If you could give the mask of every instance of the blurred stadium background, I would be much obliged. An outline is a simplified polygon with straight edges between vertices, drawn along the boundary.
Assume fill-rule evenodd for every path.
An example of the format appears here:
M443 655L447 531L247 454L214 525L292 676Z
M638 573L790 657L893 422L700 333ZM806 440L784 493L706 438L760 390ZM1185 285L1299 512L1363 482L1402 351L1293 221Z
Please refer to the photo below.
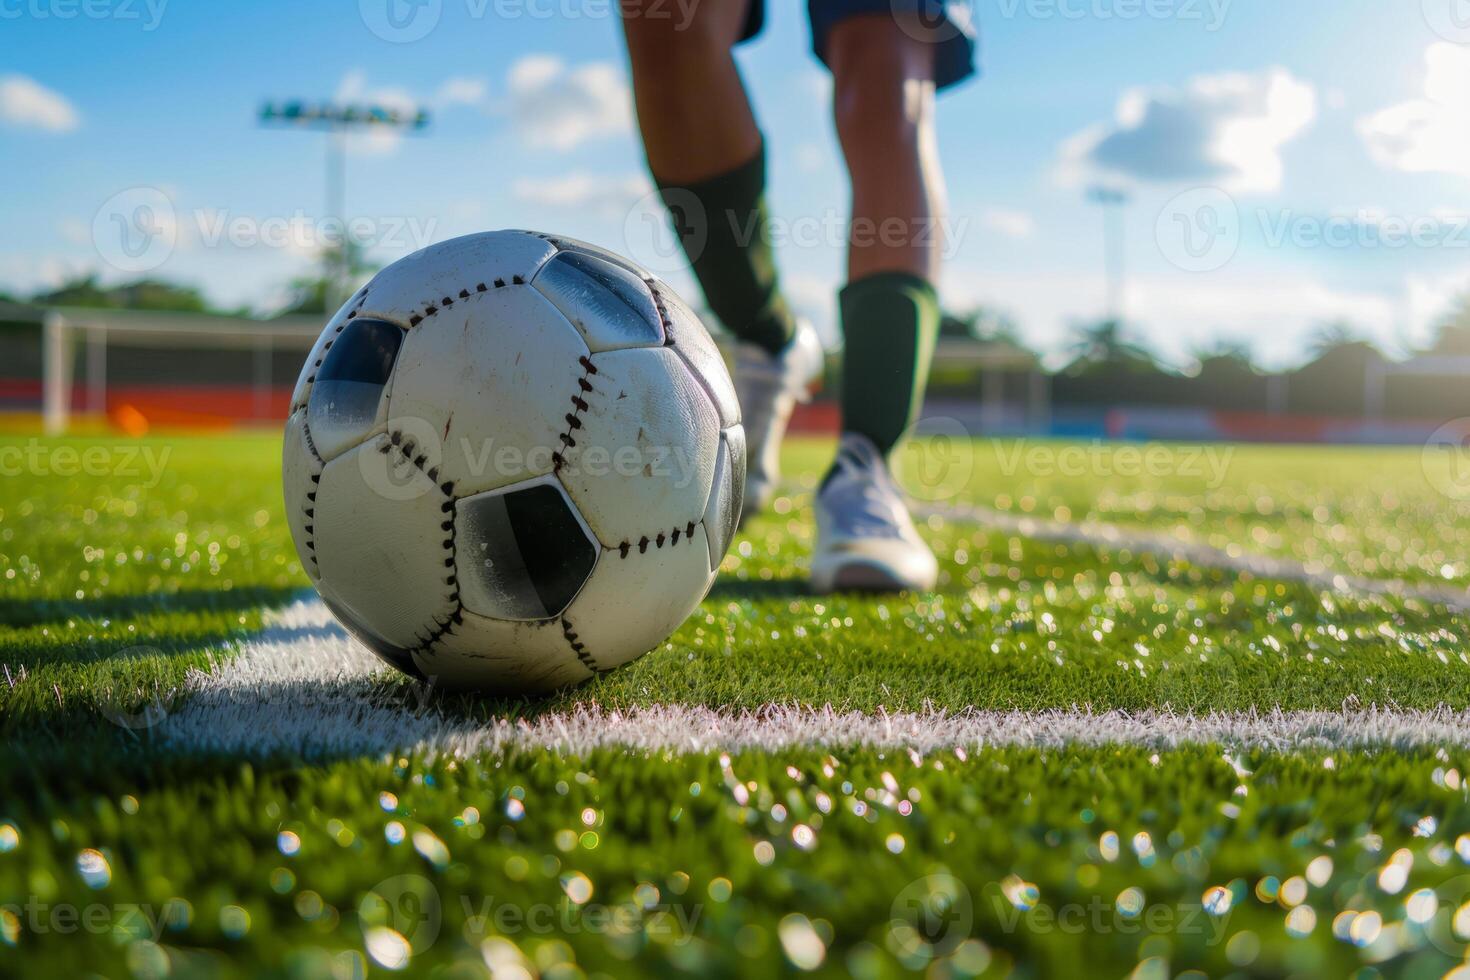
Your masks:
M1111 319L1080 327L1066 360L1054 365L1027 346L1017 325L979 309L945 314L925 410L926 418L957 421L972 435L1211 441L1418 444L1449 420L1470 415L1470 312L1470 306L1445 321L1433 347L1391 357L1344 324L1325 324L1300 365L1270 372L1253 363L1249 348L1221 344L1180 369L1164 365L1130 337L1127 325ZM158 428L275 425L283 422L295 376L326 315L324 298L333 292L336 255L327 253L321 271L296 283L302 299L286 312L263 320L214 310L196 290L150 278L107 287L88 277L21 302L0 300L0 333L7 356L0 364L0 406L9 428L110 427L136 436ZM822 396L800 409L795 428L811 433L836 432L836 403ZM833 357L825 391L841 364Z

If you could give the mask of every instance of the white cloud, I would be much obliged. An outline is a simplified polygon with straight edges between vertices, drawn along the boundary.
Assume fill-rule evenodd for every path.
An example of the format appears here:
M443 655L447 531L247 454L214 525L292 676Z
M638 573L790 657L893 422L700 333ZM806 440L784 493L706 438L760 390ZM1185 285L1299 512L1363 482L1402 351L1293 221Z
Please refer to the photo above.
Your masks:
M1166 89L1133 89L1119 99L1113 122L1091 126L1062 143L1059 176L1067 185L1108 178L1147 183L1207 181L1234 192L1264 192L1278 190L1282 182L1281 148L1307 128L1317 115L1316 89L1281 68L1255 74L1235 73L1196 77L1181 91Z
M594 62L571 67L555 56L529 54L513 64L508 73L511 116L521 137L529 146L565 151L596 138L621 135L631 131L632 122L630 91L623 71L610 62Z
M612 176L578 172L555 177L516 179L511 186L512 194L518 200L544 207L572 208L590 211L606 218L626 214L640 198L651 192L652 186L647 178L640 174Z
M1375 160L1385 167L1413 173L1447 173L1470 177L1470 49L1447 43L1436 43L1428 48L1425 55L1427 67L1424 96L1395 105L1358 120L1358 131Z
M80 120L78 112L64 96L23 75L12 74L0 77L0 122L23 128L36 128L51 132L67 132L77 129Z
M1029 238L1035 231L1035 221L1029 213L1018 210L999 208L990 208L981 213L981 223L987 229L1010 238L1017 239Z

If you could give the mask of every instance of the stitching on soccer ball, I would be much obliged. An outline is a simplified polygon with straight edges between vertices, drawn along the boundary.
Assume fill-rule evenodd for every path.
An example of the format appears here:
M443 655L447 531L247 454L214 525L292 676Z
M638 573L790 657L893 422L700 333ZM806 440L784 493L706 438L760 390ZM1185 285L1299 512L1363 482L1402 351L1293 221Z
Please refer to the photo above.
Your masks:
M313 489L307 493L308 506L303 507L303 511L308 521L304 526L305 537L303 544L309 553L309 557L316 577L320 577L319 563L316 555L314 537L314 505L321 478L321 468L311 476ZM303 414L301 421L304 444L317 464L322 464L323 460L312 439L307 420Z
M378 450L385 455L395 452L429 478L445 498L440 511L446 516L439 527L444 533L442 545L446 554L444 566L448 574L443 583L449 588L448 600L454 607L444 618L434 617L433 623L419 639L419 645L411 649L411 653L426 653L445 636L451 634L456 626L462 625L464 609L456 573L457 542L454 515L455 510L454 485L452 481L439 482L439 468L428 464L426 455L414 452L418 447L412 437L405 437L401 431L395 430L380 438Z
M574 410L565 415L567 426L558 437L562 448L552 452L553 472L559 472L566 461L562 451L577 446L573 432L582 428L581 414L590 407L584 396L594 393L595 389L588 379L598 373L597 368L588 355L581 355L578 360L583 370L577 382L578 390L570 399Z
M645 277L643 281L648 287L653 298L655 307L659 315L665 339L664 346L674 346L674 336L668 311L657 280Z
M310 394L316 380L316 371L321 367L327 352L351 320L357 316L365 304L370 284L363 287L357 298L357 304L334 330L332 338L323 345L321 355L312 363L312 373L307 377L302 399L299 403L289 407L292 413L307 406Z
M672 547L677 545L682 537L688 542L692 542L695 529L700 522L690 521L685 526L657 532L653 536L643 535L635 540L624 540L617 547L620 558L627 559L635 549L640 554L645 554L651 545L655 550L662 549L667 542Z
M466 300L475 295L486 293L493 289L502 289L509 285L525 285L528 281L522 276L518 274L512 276L509 282L502 278L495 278L490 286L483 281L477 283L473 288L467 287L460 289L457 295L460 300ZM413 313L409 318L410 328L419 326L423 321L436 315L443 310L452 308L455 302L455 295L446 295L436 302L430 301L421 313Z
M560 621L561 626L564 637L578 659L586 668L598 674L607 673L612 669L598 664L594 656L587 650L585 645L579 639L570 621L564 615Z

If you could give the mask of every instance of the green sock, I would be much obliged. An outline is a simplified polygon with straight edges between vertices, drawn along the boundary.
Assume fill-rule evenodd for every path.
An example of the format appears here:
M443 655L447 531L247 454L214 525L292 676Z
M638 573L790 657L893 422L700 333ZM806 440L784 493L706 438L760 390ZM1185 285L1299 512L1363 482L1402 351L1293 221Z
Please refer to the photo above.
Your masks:
M838 296L845 343L841 385L843 431L859 433L871 439L885 456L891 452L916 417L920 406L939 326L940 313L935 287L923 278L902 272L879 272L848 284Z
M780 289L768 231L768 218L765 200L765 160L763 147L752 159L726 174L689 184L668 183L654 176L675 228L712 312L733 335L778 354L794 335L795 323Z

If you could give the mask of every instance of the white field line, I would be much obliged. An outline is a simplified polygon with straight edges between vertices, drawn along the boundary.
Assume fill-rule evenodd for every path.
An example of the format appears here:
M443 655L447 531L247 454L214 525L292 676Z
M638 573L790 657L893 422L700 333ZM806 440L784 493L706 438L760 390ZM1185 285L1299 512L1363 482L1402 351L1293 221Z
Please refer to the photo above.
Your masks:
M921 504L913 507L917 516L935 515L949 520L978 523L1043 541L1089 544L1105 550L1122 550L1174 557L1198 566L1249 574L1260 579L1299 582L1321 590L1422 600L1459 612L1470 612L1470 592L1456 587L1343 574L1291 560L1246 552L1235 553L1203 543L1188 541L1167 533L1124 528L1103 522L1068 523L1014 515L971 504Z
M1470 747L1470 712L1366 710L1188 714L1083 710L866 713L773 704L751 712L665 704L615 713L593 706L516 721L471 722L445 714L432 703L391 702L372 678L387 669L338 628L320 601L304 599L272 617L272 624L212 674L193 673L181 706L141 736L171 751L253 756L284 755L318 758L418 750L462 756L513 749L549 749L576 756L604 747L689 752L768 750L799 746L899 748L927 752L961 747L1123 744L1161 749L1202 742L1269 750Z

